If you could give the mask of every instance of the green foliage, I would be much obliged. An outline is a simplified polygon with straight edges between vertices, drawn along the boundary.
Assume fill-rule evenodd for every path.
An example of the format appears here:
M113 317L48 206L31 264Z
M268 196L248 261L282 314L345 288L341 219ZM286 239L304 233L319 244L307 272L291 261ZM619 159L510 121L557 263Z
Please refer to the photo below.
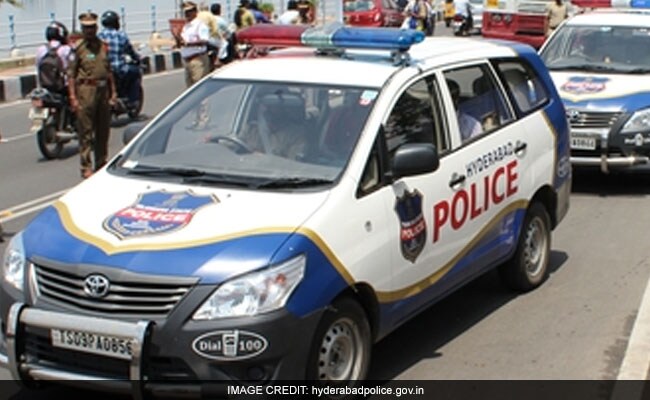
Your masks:
M259 4L259 10L264 13L273 13L274 11L274 5L271 3L263 3Z

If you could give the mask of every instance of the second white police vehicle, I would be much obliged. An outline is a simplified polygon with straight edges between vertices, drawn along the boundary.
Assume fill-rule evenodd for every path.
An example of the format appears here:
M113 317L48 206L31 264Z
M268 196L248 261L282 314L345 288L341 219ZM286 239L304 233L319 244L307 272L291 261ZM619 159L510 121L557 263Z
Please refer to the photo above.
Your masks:
M539 56L530 46L452 38L425 38L420 31L378 28L254 26L238 35L239 42L251 45L291 47L223 67L184 93L143 129L104 169L75 187L12 238L4 258L0 298L4 362L18 381L112 379L114 389L144 393L190 393L186 386L201 384L205 393L215 381L267 382L278 379L306 379L321 382L349 382L367 378L372 345L429 305L488 270L497 267L508 286L525 292L543 284L549 273L551 233L568 211L571 181L568 128L564 107Z
M615 170L650 170L650 7L650 2L633 0L627 8L603 8L574 16L561 25L540 50L541 56L547 66L564 102L571 127L571 161L575 167L598 168L604 172Z

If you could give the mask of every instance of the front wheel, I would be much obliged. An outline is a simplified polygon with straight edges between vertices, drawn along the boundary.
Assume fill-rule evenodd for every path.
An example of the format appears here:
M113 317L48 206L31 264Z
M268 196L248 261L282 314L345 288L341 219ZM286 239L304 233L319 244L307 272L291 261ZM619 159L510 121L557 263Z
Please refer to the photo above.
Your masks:
M50 160L58 158L61 154L64 146L64 143L58 140L57 136L56 127L50 124L48 125L44 125L37 133L37 141L38 147L40 151L44 158Z
M364 309L355 301L349 298L343 298L334 302L328 309L319 323L309 356L307 370L307 379L317 381L323 384L338 384L343 385L354 384L366 378L369 365L371 349L371 338L370 327Z
M517 247L513 256L509 261L499 267L499 271L502 279L506 285L512 289L523 292L531 290L539 286L547 279L549 272L548 266L550 257L550 246L551 240L550 219L546 209L540 202L534 202L528 210L519 237Z

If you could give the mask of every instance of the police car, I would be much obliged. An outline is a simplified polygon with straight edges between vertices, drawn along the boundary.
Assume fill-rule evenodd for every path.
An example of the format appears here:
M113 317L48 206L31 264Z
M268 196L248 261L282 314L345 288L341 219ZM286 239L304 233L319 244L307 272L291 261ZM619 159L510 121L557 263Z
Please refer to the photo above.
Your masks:
M650 10L606 8L575 16L560 26L540 51L563 100L571 126L571 162L578 167L595 167L605 172L612 170L647 169L650 165L650 53Z
M456 38L424 38L422 32L385 28L254 26L239 34L238 41L251 46L283 47L265 56L228 64L185 92L145 127L104 169L74 188L13 237L5 253L2 275L1 308L5 362L17 380L114 380L113 388L142 393L191 393L185 385L215 381L267 382L278 379L308 379L323 383L356 381L367 377L372 345L429 305L488 270L498 267L505 282L515 290L528 291L547 279L552 232L568 211L571 181L568 128L564 107L539 56L527 45ZM480 124L472 137L462 140L468 121Z

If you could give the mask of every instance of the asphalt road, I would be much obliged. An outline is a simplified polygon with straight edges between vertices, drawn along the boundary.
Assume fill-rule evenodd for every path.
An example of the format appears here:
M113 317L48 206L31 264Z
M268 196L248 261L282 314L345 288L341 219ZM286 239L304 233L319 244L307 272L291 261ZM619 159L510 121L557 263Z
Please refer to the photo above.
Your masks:
M550 279L536 291L523 295L516 295L501 287L495 273L489 273L427 310L376 345L371 365L370 377L376 379L433 380L605 380L616 379L650 273L650 254L647 243L650 233L650 175L602 175L598 173L575 173L570 212L553 235ZM28 212L21 216L21 211L41 202L18 208L12 207L63 191L79 182L78 159L75 145L70 146L64 159L46 162L40 157L34 138L28 135L27 103L0 105L0 127L4 141L0 146L0 210L14 209L13 216L0 216L8 236L22 228L35 213ZM176 72L148 77L145 81L146 115L153 116L183 90L183 74ZM36 397L30 392L18 392L14 399L80 395L76 392L49 390ZM111 155L120 148L122 127L113 127L111 142ZM0 371L0 379L11 379L7 371Z

